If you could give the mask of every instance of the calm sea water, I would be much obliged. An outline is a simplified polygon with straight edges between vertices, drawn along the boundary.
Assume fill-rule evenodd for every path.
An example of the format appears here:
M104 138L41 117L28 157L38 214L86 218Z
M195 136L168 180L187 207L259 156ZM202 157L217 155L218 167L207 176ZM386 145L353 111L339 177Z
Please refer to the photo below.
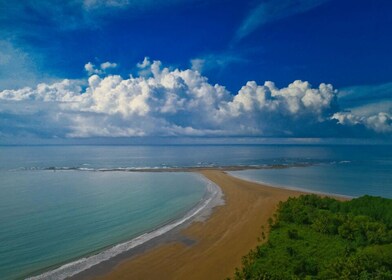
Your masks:
M50 146L28 147L0 147L0 279L16 279L90 254L112 245L132 238L181 216L198 202L205 194L206 184L198 175L185 173L97 172L102 169L125 168L160 168L202 166L229 166L234 165L253 166L283 165L292 166L298 163L313 164L307 167L293 167L282 169L247 170L231 172L236 176L277 185L355 196L366 194L392 197L392 146L278 146ZM72 169L60 171L52 169Z
M0 279L17 279L63 263L68 262L140 235L176 218L179 218L203 198L206 183L194 174L178 173L169 174L163 173L89 172L67 171L39 171L20 171L0 172Z
M295 155L293 158L289 157L288 162L294 161L298 157L300 163L306 163L307 159L315 164L307 167L299 167L293 166L288 168L276 169L246 170L230 172L232 175L249 180L268 184L274 186L314 191L324 193L331 193L354 197L365 195L381 196L389 198L392 198L392 146L326 146L324 147L296 147L284 148L283 150L292 150L290 154ZM303 157L299 157L299 153L303 153Z

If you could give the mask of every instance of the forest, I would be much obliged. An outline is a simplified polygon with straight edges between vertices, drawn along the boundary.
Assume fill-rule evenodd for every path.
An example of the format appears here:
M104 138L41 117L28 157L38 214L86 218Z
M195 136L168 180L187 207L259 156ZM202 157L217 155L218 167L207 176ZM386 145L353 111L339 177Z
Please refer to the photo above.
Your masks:
M364 279L392 279L392 200L386 198L366 196L346 201L339 201L332 198L313 195L303 195L296 198L290 198L286 201L279 204L278 209L270 220L268 229L261 228L260 244L242 259L242 267L236 269L234 279Z

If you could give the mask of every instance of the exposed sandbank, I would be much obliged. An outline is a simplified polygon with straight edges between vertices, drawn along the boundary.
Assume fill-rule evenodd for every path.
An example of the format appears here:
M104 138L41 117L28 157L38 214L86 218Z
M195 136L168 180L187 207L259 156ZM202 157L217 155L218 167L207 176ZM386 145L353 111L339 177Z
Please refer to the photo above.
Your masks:
M304 194L304 192L271 187L260 184L242 180L231 176L220 170L196 170L220 187L224 192L225 205L217 207L209 218L205 221L194 222L189 227L182 229L179 235L187 240L193 240L188 244L174 239L169 242L158 244L146 250L141 254L136 254L118 264L108 274L91 276L85 278L104 279L222 279L233 275L235 267L240 266L242 257L258 244L258 239L263 225L267 228L268 220L273 214L277 207L279 201L285 200L289 197Z

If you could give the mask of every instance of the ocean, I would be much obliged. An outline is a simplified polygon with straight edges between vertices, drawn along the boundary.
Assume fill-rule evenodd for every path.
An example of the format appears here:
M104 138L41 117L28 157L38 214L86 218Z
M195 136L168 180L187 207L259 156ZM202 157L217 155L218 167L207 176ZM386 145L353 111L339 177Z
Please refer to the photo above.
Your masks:
M62 267L69 262L75 265L57 273L63 275L101 261L119 250L124 250L155 236L180 223L205 201L210 184L199 175L185 172L124 172L133 169L164 169L183 167L215 167L236 166L265 168L229 172L234 176L278 186L353 196L358 196L367 194L392 198L392 146L328 146L272 145L213 145L185 146L0 146L0 279L18 279L36 275ZM269 167L281 167L276 170Z

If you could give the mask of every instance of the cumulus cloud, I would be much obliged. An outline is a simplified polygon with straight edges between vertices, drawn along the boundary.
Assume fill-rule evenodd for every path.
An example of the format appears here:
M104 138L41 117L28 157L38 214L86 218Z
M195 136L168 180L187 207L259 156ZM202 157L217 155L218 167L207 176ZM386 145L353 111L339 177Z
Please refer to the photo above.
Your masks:
M107 70L113 69L117 67L117 64L115 63L107 62L101 63L99 68L98 68L93 64L90 62L89 62L85 64L84 68L88 75L98 74L104 74L108 71Z
M317 89L311 88L310 83L297 80L295 81L286 88L278 89L273 82L266 82L262 87L253 81L249 82L244 86L241 89L230 104L232 108L237 112L241 111L250 112L256 112L260 113L265 112L279 112L280 114L297 117L301 115L308 114L314 115L318 120L322 121L324 117L323 112L333 106L335 95L332 85L322 84Z
M383 134L387 134L392 132L392 100L384 100L380 101L371 103L361 106L347 109L346 111L340 112L336 112L331 118L337 120L339 124L352 127L355 126L361 126L365 127L370 130Z
M84 68L86 72L90 75L91 75L98 72L99 70L95 68L94 64L93 64L90 62L89 62L85 64Z
M101 67L102 70L111 69L111 68L115 68L118 66L116 65L118 64L109 62L106 62L102 63L100 67Z
M151 61L147 58L137 66L149 74L126 78L116 75L104 75L103 71L117 65L113 63L102 63L99 69L91 63L87 63L85 68L91 75L85 83L77 80L65 80L50 84L40 83L34 88L27 87L16 90L0 90L0 116L7 117L10 121L2 123L1 134L29 129L29 133L41 134L44 130L47 134L62 137L119 137L154 136L315 136L314 131L320 136L323 132L320 128L327 126L348 125L360 123L377 132L390 132L391 116L387 113L381 113L374 116L369 115L366 121L339 111L337 100L337 91L329 84L321 84L317 87L313 87L306 81L295 81L286 87L280 88L270 81L260 85L253 81L249 81L235 94L230 93L225 87L218 84L212 84L198 71L190 69L182 70L163 67L161 61ZM36 121L33 126L27 125L32 119Z
M150 66L151 65L151 61L150 61L149 57L144 57L143 61L138 63L137 62L137 67L143 69Z
M334 114L332 118L338 120L339 124L352 126L357 125L363 125L366 127L379 133L388 133L392 132L392 115L385 112L381 112L374 115L366 116L361 116L347 112L341 113L340 112Z
M15 90L6 90L0 91L0 100L24 101L28 100L35 101L50 102L48 101L65 102L69 102L73 101L80 100L81 96L81 91L80 82L66 79L63 81L51 84L40 83L34 88L26 87L21 89Z

